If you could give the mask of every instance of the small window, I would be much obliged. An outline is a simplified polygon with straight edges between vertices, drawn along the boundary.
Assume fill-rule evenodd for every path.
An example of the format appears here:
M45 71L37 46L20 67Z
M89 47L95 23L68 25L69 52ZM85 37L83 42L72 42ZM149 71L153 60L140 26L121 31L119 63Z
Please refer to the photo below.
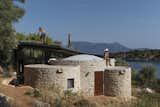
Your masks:
M74 88L74 79L68 79L67 82L67 88L69 89L70 88Z

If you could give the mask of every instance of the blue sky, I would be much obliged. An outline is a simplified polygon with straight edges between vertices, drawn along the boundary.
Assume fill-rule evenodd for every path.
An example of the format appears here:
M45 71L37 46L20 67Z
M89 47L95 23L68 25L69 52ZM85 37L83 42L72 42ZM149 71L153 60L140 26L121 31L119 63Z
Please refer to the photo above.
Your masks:
M103 42L107 43L114 42L118 42L130 48L160 48L160 0L27 0L26 4L22 5L26 10L26 14L19 22L15 24L15 27L18 32L29 33L34 32L38 32L38 28L41 26L45 28L49 37L51 37L56 40L63 41L61 42L66 42L68 32L71 33L73 41L80 41L99 42Z

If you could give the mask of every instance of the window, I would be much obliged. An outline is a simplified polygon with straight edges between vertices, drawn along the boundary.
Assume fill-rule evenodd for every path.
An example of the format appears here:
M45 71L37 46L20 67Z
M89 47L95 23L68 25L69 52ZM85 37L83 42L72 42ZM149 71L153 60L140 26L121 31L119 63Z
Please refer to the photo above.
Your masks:
M74 79L72 78L73 79L68 79L67 82L67 88L69 89L70 88L74 88Z

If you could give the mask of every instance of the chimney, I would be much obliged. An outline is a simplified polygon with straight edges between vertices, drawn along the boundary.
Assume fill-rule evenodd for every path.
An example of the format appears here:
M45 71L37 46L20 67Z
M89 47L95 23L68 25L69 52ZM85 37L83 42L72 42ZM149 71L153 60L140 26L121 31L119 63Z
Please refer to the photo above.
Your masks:
M109 49L107 47L104 51L104 58L105 60L109 60Z
M68 34L68 41L67 48L71 48L72 47L71 42L71 34Z

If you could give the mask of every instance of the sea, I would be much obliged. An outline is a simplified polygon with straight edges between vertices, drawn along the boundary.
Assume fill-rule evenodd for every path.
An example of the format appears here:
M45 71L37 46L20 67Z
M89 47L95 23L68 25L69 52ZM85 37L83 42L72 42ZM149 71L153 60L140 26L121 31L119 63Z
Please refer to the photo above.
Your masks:
M131 61L127 61L128 64L137 71L139 71L143 65L150 64L154 66L156 70L156 74L157 78L159 78L160 80L160 62L145 62Z

